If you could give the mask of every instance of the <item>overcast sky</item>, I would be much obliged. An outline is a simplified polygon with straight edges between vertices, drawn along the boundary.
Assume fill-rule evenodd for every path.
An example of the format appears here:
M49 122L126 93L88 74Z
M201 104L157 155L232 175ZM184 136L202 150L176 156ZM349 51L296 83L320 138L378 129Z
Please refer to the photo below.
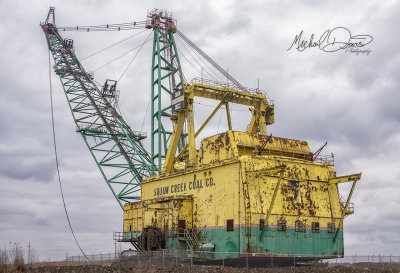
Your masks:
M65 257L66 253L79 254L67 224L57 182L52 140L49 93L48 52L45 36L39 26L40 21L44 21L50 6L56 7L56 24L60 26L109 24L145 20L147 11L153 8L168 9L178 21L178 28L245 86L256 88L258 78L261 89L266 90L275 103L276 123L267 129L275 136L307 140L314 152L327 140L329 146L324 152L334 154L337 174L341 175L363 172L362 180L358 183L352 200L355 204L355 214L345 219L345 255L363 254L400 255L400 167L400 112L399 103L400 39L398 33L400 6L399 1L295 1L202 1L76 1L42 1L2 0L0 4L0 35L1 39L0 98L0 248L8 247L16 242L25 247L30 242L44 260ZM57 139L64 192L72 224L83 248L88 254L114 252L113 231L122 231L122 212L102 178L83 141L77 133L59 81L52 71ZM141 129L150 92L151 41L141 51L119 83L121 108L134 131ZM325 52L317 48L309 48L301 52L293 48L287 51L296 36L303 30L303 38L308 39L313 33L316 38L334 27L346 27L354 35L370 35L374 40L361 49L369 49L369 54L356 54L342 50L335 52ZM134 33L129 31L117 33L87 33L65 32L60 35L73 38L77 56L83 58ZM94 70L142 42L151 32L147 31L121 44L82 62L89 72ZM102 83L108 78L118 79L134 54L127 56L95 72L95 79ZM243 109L233 106L234 130L244 130L247 125ZM178 40L178 46L182 53L184 72L188 79L197 74L183 56L190 57ZM226 130L226 124L217 117L210 126L214 133ZM195 109L200 112L197 124L205 114L211 111L207 106L198 104ZM149 132L149 120L147 116L143 130ZM342 187L344 196L349 187Z

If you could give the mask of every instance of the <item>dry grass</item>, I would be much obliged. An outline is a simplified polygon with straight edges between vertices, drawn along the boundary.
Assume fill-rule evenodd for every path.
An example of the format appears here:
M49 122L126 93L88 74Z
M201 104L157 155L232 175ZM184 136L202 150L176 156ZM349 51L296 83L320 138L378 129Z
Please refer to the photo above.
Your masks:
M18 244L15 244L12 248L8 250L4 249L5 250L0 250L0 273L15 272L26 272L27 268L25 264L23 248Z
M0 250L0 273L4 273L8 271L10 266L10 261L9 256L6 250Z

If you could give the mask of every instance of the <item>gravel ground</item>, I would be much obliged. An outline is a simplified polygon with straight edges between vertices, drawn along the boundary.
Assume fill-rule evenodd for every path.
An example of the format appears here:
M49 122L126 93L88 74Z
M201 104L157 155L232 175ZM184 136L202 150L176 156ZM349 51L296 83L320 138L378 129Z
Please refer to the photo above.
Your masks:
M194 273L204 273L208 272L213 273L243 273L247 272L256 273L318 273L357 273L361 272L376 273L386 272L395 273L400 273L400 264L358 264L360 265L348 266L315 266L293 267L267 268L237 268L227 267L205 266L186 266L164 267L118 267L94 265L76 266L46 266L30 268L27 268L25 272L30 273L110 273L126 273L130 272L145 273ZM19 272L17 271L7 271L10 272Z

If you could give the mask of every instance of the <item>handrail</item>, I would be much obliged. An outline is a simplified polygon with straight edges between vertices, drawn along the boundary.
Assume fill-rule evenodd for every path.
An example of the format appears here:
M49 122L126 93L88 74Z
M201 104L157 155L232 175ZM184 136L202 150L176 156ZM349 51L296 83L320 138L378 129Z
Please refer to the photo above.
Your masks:
M267 92L262 90L251 88L245 88L245 91L241 91L243 89L234 84L229 82L220 82L212 80L202 78L194 77L189 83L190 85L197 84L209 85L222 88L227 88L236 89L241 92L245 92L253 94L254 95L261 95L265 96L270 104L273 104L273 100L272 100L268 97Z
M185 230L184 228L184 237L189 244L193 251L194 250L198 250L200 249L200 245L199 241L197 237L193 231L194 230L190 229L186 228Z

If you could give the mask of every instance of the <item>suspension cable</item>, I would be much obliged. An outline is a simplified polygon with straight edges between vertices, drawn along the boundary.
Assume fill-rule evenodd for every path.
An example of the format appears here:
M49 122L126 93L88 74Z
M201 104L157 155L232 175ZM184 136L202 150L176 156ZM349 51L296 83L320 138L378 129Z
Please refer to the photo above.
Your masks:
M199 73L201 74L201 71L188 59L182 51L181 50L180 55L182 55L184 58L193 68L194 69Z
M62 31L83 31L87 32L94 31L119 31L124 30L141 29L145 28L146 24L146 21L140 21L138 22L125 23L117 24L111 24L92 26L85 26L65 27L58 27L57 30Z
M213 66L223 75L232 82L240 89L245 92L248 92L245 87L244 87L226 71L220 66L211 58L195 44L181 32L182 31L177 30L178 35L191 47Z
M150 95L148 102L145 113L141 128L140 132L143 132L144 125L146 118L147 114L151 99L151 97Z
M204 67L190 54L190 51L186 50L195 62L200 66L200 71L199 68L190 61L188 57L186 57L182 50L180 53L189 64L201 75ZM207 69L204 69L205 72L210 76L212 80L218 80L214 76L209 73ZM214 71L213 73L215 74ZM217 76L219 79L218 75Z
M197 60L195 56L192 55L190 51L185 45L185 41L178 35L178 41L180 41L180 45L181 43L183 47L189 54L200 67L203 67ZM203 63L205 67L209 69L211 73L212 73L221 81L223 81L220 76L211 69L207 63L203 61L203 60L200 55L199 61L200 60ZM217 79L206 70L208 69L204 69L209 76L213 79L215 80ZM198 53L197 52L193 50L193 51L198 57Z
M99 67L92 71L94 72L107 66L117 60L121 58L131 52L143 46L145 44L143 43L141 44L140 44L124 53L110 61L103 65ZM150 40L146 40L145 43L146 43Z
M119 82L130 66L139 53L143 47L149 40L150 36L151 36L152 32L150 32L146 39L140 46L138 50L125 69L119 78L118 81Z
M56 140L55 125L54 119L53 98L52 86L51 75L51 62L50 49L49 52L49 76L50 98L51 114L52 128L53 139L54 149L55 159L56 163L57 173L59 183L60 191L63 203L65 213L69 226L70 230L77 245L81 252L84 256L89 262L92 262L85 253L81 247L76 237L70 221L69 215L67 209L62 186L59 168L59 164L58 157Z
M130 39L146 31L148 29L144 29L144 30L134 34L115 43L100 50L84 58L80 59L80 61L82 61L89 58L106 50L121 43Z

